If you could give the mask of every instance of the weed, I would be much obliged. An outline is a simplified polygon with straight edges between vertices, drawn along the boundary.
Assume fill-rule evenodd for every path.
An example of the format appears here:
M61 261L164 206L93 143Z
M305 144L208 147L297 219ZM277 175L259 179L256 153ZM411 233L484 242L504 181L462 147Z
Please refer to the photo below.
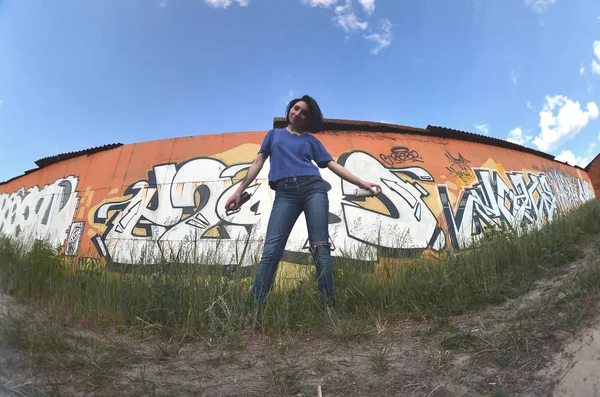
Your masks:
M323 375L329 372L330 372L333 367L333 363L332 362L321 357L318 357L315 362L314 364L314 368L317 373L321 375Z
M491 395L491 397L507 397L510 395L506 389L504 387L500 386L500 387L494 389Z
M207 358L205 361L208 365L214 368L217 368L223 365L235 362L237 358L234 354L228 353L222 351L217 354L213 356Z
M145 335L156 334L167 337L182 333L199 336L233 349L241 347L244 334L251 332L282 334L315 325L323 328L328 336L341 343L363 339L386 330L393 322L408 316L433 324L423 333L428 334L444 330L443 320L457 314L513 299L532 289L536 280L555 274L566 263L582 255L581 244L600 231L600 203L595 200L556 218L544 227L492 228L486 235L457 251L448 250L435 254L424 255L418 251L403 248L411 241L405 233L398 231L397 250L384 250L370 246L349 252L340 247L334 259L335 264L337 304L335 310L326 310L320 302L310 271L313 267L302 267L299 272L301 279L291 286L275 287L264 310L257 308L248 289L252 282L255 267L235 268L219 265L223 259L218 243L232 245L231 241L216 242L213 248L200 252L192 235L178 245L165 245L160 252L143 252L139 246L131 246L131 264L109 263L105 266L73 267L70 260L43 243L28 245L21 239L0 238L0 283L19 297L30 297L54 311L93 324L107 324L126 329L133 326ZM564 320L565 326L577 327L588 314L594 302L585 298L585 294L594 288L584 280L579 280L579 291L570 292L562 303L565 313L570 313ZM41 343L17 332L7 339L34 349ZM456 335L444 342L456 347L478 343L467 335ZM374 233L374 245L381 235ZM590 280L598 280L598 276L590 275ZM578 309L568 310L574 304Z
M452 350L466 348L472 348L478 346L481 340L470 332L459 332L449 336L445 338L441 341L441 345L444 349L448 350Z
M351 317L342 317L334 310L327 309L326 316L324 320L325 324L325 331L328 336L339 343L343 344L347 342L364 340L372 334L372 331L369 327L368 323Z
M50 397L61 397L62 395L60 391L59 384L59 382L55 381L53 381L48 384L49 388L44 394Z
M138 376L130 380L135 384L136 395L138 394L144 396L152 396L156 395L157 386L155 382L151 378L147 372L147 366L143 365L139 370Z
M297 393L301 391L301 374L297 367L289 363L288 363L282 368L272 369L272 378L274 385L275 383L276 388L287 394L293 394Z
M434 360L435 364L438 368L440 368L447 364L449 361L450 363L451 355L451 351L442 349L438 350L435 350Z
M240 368L244 370L253 368L254 367L255 367L259 360L247 359L240 364Z
M27 351L35 362L42 364L53 364L71 350L65 327L49 318L41 316L35 316L28 313L18 313L9 310L5 316L0 318L0 341L16 349Z
M388 370L390 362L389 354L389 350L385 347L379 348L374 350L373 352L369 354L369 362L371 366L372 371L378 374L384 373Z

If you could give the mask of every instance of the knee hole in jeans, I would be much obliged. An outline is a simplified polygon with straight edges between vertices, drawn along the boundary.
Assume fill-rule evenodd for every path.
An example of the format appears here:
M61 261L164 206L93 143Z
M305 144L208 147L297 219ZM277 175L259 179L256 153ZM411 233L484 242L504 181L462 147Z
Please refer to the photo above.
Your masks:
M325 246L330 247L330 243L328 242L316 242L310 244L310 251L312 254L316 254L319 248Z

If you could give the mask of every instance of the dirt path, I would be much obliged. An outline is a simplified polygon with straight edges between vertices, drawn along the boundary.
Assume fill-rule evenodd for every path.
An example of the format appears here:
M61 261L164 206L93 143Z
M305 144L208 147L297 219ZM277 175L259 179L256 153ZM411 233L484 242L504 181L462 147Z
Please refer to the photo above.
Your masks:
M30 389L30 386L37 383L35 377L32 373L28 361L22 352L16 351L0 341L0 397L16 395L19 389ZM0 320L7 315L9 308L18 307L13 298L0 290Z
M564 350L557 354L554 362L551 368L558 375L560 375L560 380L553 393L553 397L600 397L600 324L585 330L574 340L565 347Z
M571 275L596 260L596 250L586 249L585 257L573 263L567 272L551 280L541 280L534 290L516 300L477 312L449 319L447 324L408 320L390 327L384 320L370 330L346 328L342 339L311 331L275 337L249 333L230 343L198 339L160 338L144 329L117 335L111 330L86 329L80 324L69 324L59 329L65 340L77 341L78 350L72 348L59 354L55 352L31 365L36 357L32 352L17 351L0 340L0 396L22 396L48 394L48 380L59 382L61 396L103 396L113 395L148 396L154 395L189 396L315 396L320 388L323 396L426 396L430 397L481 396L600 397L600 317L578 331L546 331L543 323L529 327L515 327L514 317L529 310L545 311L543 305ZM6 317L8 311L27 313L32 309L0 291L0 317ZM57 327L56 321L47 321L47 327Z

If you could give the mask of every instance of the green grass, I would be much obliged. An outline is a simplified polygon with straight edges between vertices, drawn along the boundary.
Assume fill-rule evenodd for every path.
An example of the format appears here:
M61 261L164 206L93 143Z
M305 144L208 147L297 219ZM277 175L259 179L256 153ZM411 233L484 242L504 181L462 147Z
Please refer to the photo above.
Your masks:
M378 348L371 352L368 357L371 368L373 372L377 374L381 374L387 371L389 367L390 363L389 353L388 348L384 347L382 348Z
M136 328L141 332L157 333L168 336L183 333L193 337L222 341L233 348L238 348L242 341L241 336L249 332L278 333L297 332L307 328L323 330L326 335L342 342L360 339L376 334L390 322L410 317L425 319L442 319L514 298L532 289L536 280L564 271L562 266L582 256L581 246L600 230L600 203L595 200L567 214L538 230L509 232L498 230L492 231L474 245L457 253L445 252L435 257L411 254L411 258L396 258L393 265L381 271L375 271L373 266L357 266L357 261L349 258L335 258L337 308L331 312L320 304L315 281L311 278L301 281L291 290L274 290L264 311L258 310L248 289L254 274L213 265L203 265L196 262L160 259L158 265L131 265L127 271L113 265L114 271L72 271L70 259L56 254L55 250L38 243L28 250L18 241L0 238L0 270L3 287L12 291L14 295L35 300L45 307L94 324ZM458 335L446 343L455 347L476 342L466 335ZM580 315L575 314L566 321L576 324Z

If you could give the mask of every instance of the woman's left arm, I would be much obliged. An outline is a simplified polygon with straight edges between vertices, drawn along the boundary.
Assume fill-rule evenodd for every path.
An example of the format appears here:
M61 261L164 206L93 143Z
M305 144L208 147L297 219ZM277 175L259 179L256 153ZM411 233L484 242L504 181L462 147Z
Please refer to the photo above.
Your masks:
M381 186L378 184L364 181L353 174L343 166L334 161L329 161L326 166L334 173L341 178L361 188L371 190L376 187L381 191Z

